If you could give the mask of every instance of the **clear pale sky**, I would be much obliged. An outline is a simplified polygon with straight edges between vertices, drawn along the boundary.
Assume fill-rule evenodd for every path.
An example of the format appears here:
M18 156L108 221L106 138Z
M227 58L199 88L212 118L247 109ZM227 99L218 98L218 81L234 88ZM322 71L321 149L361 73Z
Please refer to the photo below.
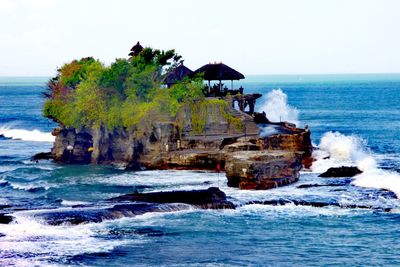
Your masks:
M107 64L118 57L126 57L133 44L140 40L143 45L164 49L175 48L185 59L185 65L193 69L213 61L221 61L235 68L245 74L307 74L330 73L400 73L400 1L396 0L230 0L203 0L199 1L181 0L144 0L140 1L118 0L0 0L0 76L47 76L54 75L56 69L64 63L76 58L92 56Z

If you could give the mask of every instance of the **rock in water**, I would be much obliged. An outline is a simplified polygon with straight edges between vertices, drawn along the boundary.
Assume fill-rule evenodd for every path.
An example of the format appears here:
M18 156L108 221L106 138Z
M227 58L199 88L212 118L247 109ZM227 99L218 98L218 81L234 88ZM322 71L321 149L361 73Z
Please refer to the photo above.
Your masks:
M35 216L46 222L47 224L54 225L68 224L73 225L88 223L97 223L106 220L112 220L124 217L131 217L151 212L167 212L185 210L195 207L205 209L234 209L235 207L232 202L227 201L225 193L215 187L211 187L205 190L180 191L145 193L137 193L124 195L111 199L106 203L102 203L109 206L111 201L112 207L89 207L69 208L37 212ZM2 218L0 215L0 223Z
M132 217L151 212L165 212L182 210L190 208L186 205L173 205L141 203L134 203L130 204L119 204L108 208L94 207L87 207L58 210L54 210L39 212L34 216L51 225L60 225L64 224L75 225L87 223L98 223L107 220L113 220L125 217Z
M132 201L154 203L182 203L192 205L204 209L234 209L234 204L228 201L227 202L225 193L216 187L211 187L206 190L177 191L165 192L143 193L138 193L123 195L109 200L114 201Z
M45 160L49 160L53 159L53 156L51 152L40 152L42 153L38 153L34 155L31 159L31 161Z
M13 218L12 216L4 214L0 214L0 224L10 224L8 223L12 222Z
M243 151L231 153L227 158L225 168L228 181L228 186L233 187L238 187L241 189L248 189L263 190L285 185L298 181L299 176L299 172L302 166L301 159L303 153L276 150L274 151Z
M363 172L356 167L352 166L343 166L341 167L334 167L330 168L325 172L319 175L319 177L325 177L323 178L332 177L352 177L354 176L362 173Z

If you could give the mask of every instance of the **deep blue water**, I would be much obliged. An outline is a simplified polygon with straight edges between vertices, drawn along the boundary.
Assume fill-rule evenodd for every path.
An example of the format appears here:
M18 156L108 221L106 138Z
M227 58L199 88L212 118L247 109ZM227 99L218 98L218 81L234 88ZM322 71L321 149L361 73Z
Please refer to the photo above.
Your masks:
M223 174L185 171L158 171L126 172L115 167L93 166L61 166L48 162L33 163L28 159L37 152L48 151L52 146L50 132L55 125L41 116L42 96L45 79L0 78L0 148L0 205L11 205L1 211L11 213L17 221L9 225L0 225L0 265L26 265L141 266L293 266L359 265L395 266L400 264L400 227L400 202L392 192L400 192L400 89L400 75L370 75L338 76L252 76L242 83L246 92L261 92L264 96L258 102L258 109L262 109L269 93L278 87L288 96L288 104L298 110L300 124L310 126L313 141L323 153L331 153L330 160L323 160L317 155L316 169L302 173L299 183L267 191L244 191L228 188ZM66 210L77 204L94 205L100 201L136 190L146 192L164 190L206 188L213 185L218 186L240 207L236 210L218 211L193 210L147 214L134 217L75 226L49 226L34 215L50 209ZM325 179L316 177L321 169L344 164L366 166L366 175L352 179ZM286 199L369 206L370 208L311 207L288 204L281 206L247 205L247 201ZM297 188L302 184L329 184L340 185L309 188ZM340 132L335 134L325 134L331 131Z

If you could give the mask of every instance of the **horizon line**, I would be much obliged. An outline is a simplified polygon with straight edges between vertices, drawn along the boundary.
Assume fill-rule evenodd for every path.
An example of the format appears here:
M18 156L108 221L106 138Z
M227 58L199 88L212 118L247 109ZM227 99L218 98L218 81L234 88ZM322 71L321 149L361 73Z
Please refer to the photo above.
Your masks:
M284 73L280 73L252 74L246 74L244 75L251 76L298 76L302 75L306 76L331 75L400 75L400 72L364 72L366 73L359 72L356 72L352 73L290 73L286 74ZM4 76L0 75L0 78L45 78L54 77L51 75L6 75Z

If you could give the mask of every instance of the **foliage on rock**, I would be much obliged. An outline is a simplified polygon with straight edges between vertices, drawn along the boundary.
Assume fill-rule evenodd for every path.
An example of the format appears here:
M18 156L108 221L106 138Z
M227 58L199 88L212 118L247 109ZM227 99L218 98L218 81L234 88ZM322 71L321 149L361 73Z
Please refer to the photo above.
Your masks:
M150 124L155 121L170 121L184 104L203 97L203 85L201 79L187 79L167 89L162 87L164 73L169 69L176 67L181 61L181 57L173 50L163 51L146 47L140 54L129 59L117 59L110 66L106 66L99 61L89 57L67 63L58 70L58 75L49 81L47 90L44 94L47 98L43 110L45 116L68 127L92 126L97 127L103 125L109 128L128 127Z

